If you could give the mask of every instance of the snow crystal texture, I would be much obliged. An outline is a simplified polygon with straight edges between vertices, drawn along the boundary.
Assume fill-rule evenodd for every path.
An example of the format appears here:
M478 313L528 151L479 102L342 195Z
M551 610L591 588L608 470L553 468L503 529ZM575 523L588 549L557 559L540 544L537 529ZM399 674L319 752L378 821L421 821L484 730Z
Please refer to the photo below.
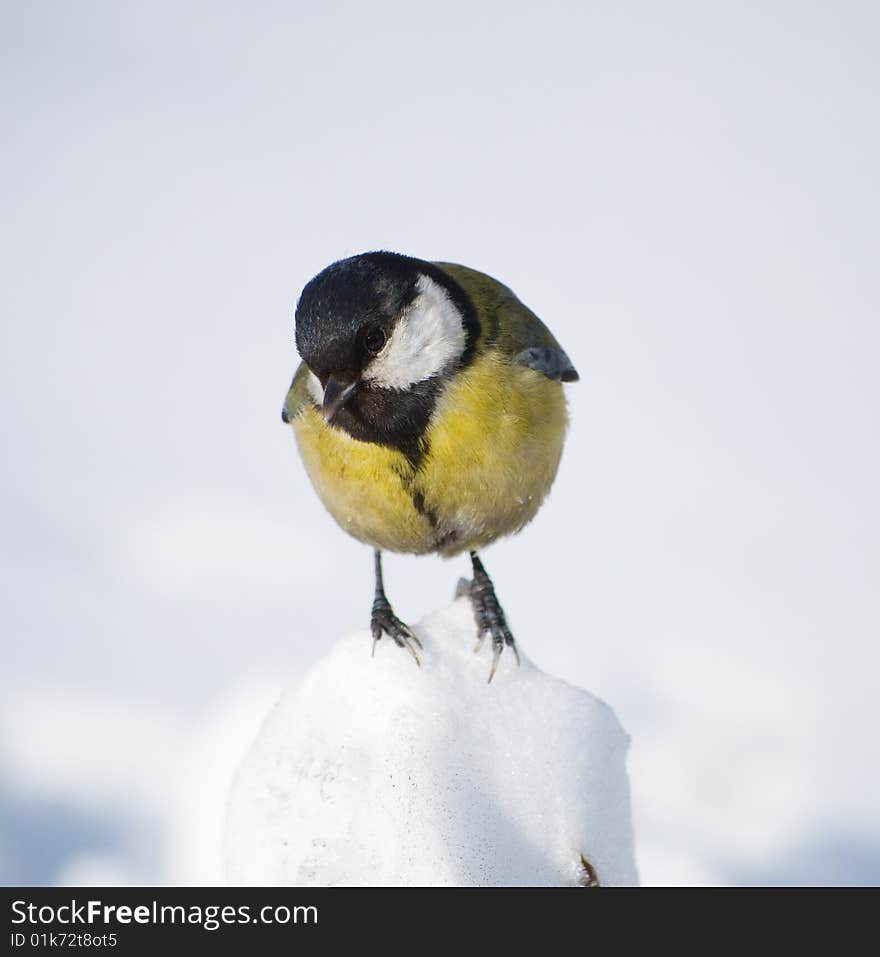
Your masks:
M507 650L489 686L490 642L475 656L475 625L468 599L459 599L447 609L430 616L414 629L422 641L421 668L388 638L381 639L371 660L371 639L365 633L342 640L274 707L239 771L230 795L226 841L228 881L245 885L340 885L575 886L583 881L582 855L591 863L601 885L631 885L637 883L626 767L628 738L611 709L595 697L535 668L523 654L520 668Z

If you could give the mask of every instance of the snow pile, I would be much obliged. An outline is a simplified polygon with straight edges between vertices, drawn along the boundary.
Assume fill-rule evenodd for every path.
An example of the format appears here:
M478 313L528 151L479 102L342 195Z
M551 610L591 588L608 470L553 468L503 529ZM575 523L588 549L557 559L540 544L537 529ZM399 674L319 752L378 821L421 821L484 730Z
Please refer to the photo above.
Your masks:
M365 633L344 639L278 702L245 759L231 791L227 825L227 875L230 883L250 885L577 885L587 882L582 854L604 886L637 883L625 758L629 740L611 709L596 698L540 671L522 654L521 668L506 651L491 686L486 683L492 653L489 640L475 656L475 625L468 599L459 599L448 608L429 617L414 629L422 641L421 666L385 637L370 659L370 639Z

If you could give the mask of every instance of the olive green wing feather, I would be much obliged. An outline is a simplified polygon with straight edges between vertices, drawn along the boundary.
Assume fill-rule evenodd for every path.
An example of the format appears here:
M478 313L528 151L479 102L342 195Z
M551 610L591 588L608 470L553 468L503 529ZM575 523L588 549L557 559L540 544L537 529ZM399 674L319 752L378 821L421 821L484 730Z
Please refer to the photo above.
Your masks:
M282 420L287 423L292 422L308 405L315 406L315 401L308 388L310 371L305 363L300 363L285 399L281 414Z
M484 348L496 348L508 356L513 363L529 367L553 380L568 382L578 381L579 376L567 354L541 319L522 303L510 289L491 277L470 268L451 263L434 263L437 267L456 281L469 296L476 309L482 323L481 343Z

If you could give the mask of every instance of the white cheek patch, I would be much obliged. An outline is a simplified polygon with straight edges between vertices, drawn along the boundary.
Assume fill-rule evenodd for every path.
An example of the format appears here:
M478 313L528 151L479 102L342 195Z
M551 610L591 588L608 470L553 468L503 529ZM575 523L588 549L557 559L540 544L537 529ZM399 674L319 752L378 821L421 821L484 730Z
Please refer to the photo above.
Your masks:
M421 276L417 282L418 296L398 321L388 342L381 352L365 369L363 378L379 388L402 390L438 374L462 355L467 340L462 315L441 286L427 276Z
M309 372L307 383L307 388L312 398L318 406L320 408L323 402L323 391L320 381L314 373Z

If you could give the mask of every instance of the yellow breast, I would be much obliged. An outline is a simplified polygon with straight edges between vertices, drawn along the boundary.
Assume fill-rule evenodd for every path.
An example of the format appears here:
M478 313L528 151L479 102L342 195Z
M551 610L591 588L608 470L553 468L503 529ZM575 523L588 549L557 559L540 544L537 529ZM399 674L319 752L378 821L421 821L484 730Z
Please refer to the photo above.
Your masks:
M560 460L566 424L566 405L561 385L526 367L511 366L509 359L490 350L454 378L439 399L426 434L427 450L416 468L396 450L353 439L344 431L326 426L316 406L306 403L292 421L304 464L318 495L338 523L355 538L382 550L412 553L440 552L446 556L483 547L495 539L519 530L533 518L553 482Z
M424 497L425 506L436 518L439 551L445 555L482 547L497 538L518 531L533 518L553 483L560 460L567 420L566 407L562 386L529 368L513 365L499 353L487 352L453 380L439 402L428 431L428 452L413 483Z
M292 423L306 471L324 505L340 526L355 538L379 549L407 553L424 553L432 550L433 531L430 520L416 508L411 487L413 468L402 453L386 447L356 440L340 429L328 427L316 407L307 405Z

